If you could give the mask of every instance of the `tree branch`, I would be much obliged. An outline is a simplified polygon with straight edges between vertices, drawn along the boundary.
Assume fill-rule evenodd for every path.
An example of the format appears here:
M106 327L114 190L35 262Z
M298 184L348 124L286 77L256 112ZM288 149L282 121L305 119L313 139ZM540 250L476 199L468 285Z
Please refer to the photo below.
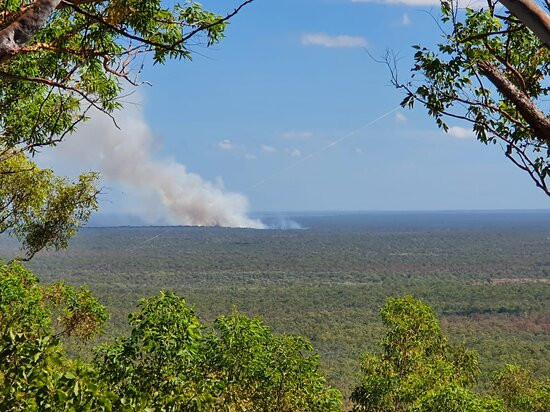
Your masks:
M499 0L509 11L538 36L541 41L546 44L547 47L550 47L550 16L537 4L532 0Z
M486 61L480 61L477 64L482 74L487 77L504 96L513 103L526 122L532 127L536 135L550 146L550 120L535 104L529 97L519 89L496 67L492 64Z
M232 12L228 14L224 17L210 24L204 26L200 26L190 32L186 35L178 42L174 45L178 45L188 40L199 32L209 29L225 22L234 16L244 7L248 4L252 3L255 0L247 0L242 3Z
M47 21L60 2L60 0L36 0L31 6L26 9L11 23L0 31L0 64L7 62L23 47L27 44L38 31Z
M73 87L65 83L61 83L50 79L30 76L22 76L0 71L0 78L4 78L9 80L22 81L26 81L41 84L60 89L72 92L80 96L91 105L100 111L106 114L110 117L117 128L120 129L117 123L112 114L99 105L97 103L97 99L95 100L81 90L75 87Z

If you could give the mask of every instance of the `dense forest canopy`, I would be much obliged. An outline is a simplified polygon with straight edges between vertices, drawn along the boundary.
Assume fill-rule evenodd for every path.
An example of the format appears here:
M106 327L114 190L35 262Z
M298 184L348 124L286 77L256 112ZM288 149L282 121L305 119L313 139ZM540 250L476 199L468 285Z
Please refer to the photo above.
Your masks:
M60 337L73 335L86 340L99 331L107 318L104 308L83 288L76 290L61 283L42 288L34 275L18 264L0 267L0 406L1 410L52 411L68 410L111 411L163 410L180 411L274 410L279 411L341 411L341 393L328 387L318 369L318 356L312 353L311 345L302 338L293 336L275 336L258 318L252 319L236 313L218 318L212 328L204 327L182 298L168 292L140 301L138 311L130 316L131 334L96 349L92 364L65 357ZM55 313L61 313L56 326L52 319Z
M78 290L59 283L43 287L31 272L17 264L0 266L0 407L4 410L109 410L248 411L337 411L342 409L342 396L338 390L329 387L319 370L319 357L313 353L310 343L298 336L276 335L257 318L250 318L235 312L228 316L219 316L211 327L204 327L182 297L169 291L140 301L138 310L129 317L130 333L97 348L92 362L68 358L63 351L62 337L72 335L86 340L100 331L107 318L105 311L84 287ZM463 347L450 344L442 333L432 308L410 296L388 299L380 312L387 330L381 355L365 355L362 368L363 378L352 394L353 411L517 411L544 412L550 404L550 382L533 378L528 371L512 365L495 376L492 391L481 395L471 390L479 375L478 354ZM57 313L61 314L54 323L51 318Z

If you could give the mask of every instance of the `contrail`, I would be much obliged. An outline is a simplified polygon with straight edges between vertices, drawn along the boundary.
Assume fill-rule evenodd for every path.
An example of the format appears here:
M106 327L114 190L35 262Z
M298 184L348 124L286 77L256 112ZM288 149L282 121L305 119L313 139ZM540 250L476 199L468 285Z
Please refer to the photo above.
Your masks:
M401 106L398 106L363 125L347 133L343 136L320 148L308 154L297 161L285 167L279 171L259 181L250 187L251 190L267 182L293 168L297 166L316 155L340 143L345 140L354 135L358 132L370 126L401 108Z

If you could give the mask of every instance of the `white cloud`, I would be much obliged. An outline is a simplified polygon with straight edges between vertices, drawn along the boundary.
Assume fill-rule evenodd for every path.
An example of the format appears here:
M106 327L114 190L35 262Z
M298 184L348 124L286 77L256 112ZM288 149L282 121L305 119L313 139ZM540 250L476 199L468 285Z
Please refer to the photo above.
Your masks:
M263 144L265 145L261 145L261 151L268 153L273 153L277 151L277 149L275 147L267 145Z
M307 131L288 131L290 132L283 133L282 138L291 140L293 139L297 140L308 139L312 137L314 133Z
M471 139L475 138L475 136L474 132L470 129L465 128L458 126L450 126L447 133L452 137L460 139Z
M363 149L359 148L357 148L356 147L355 152L357 155L362 155L363 153Z
M236 146L229 140L228 139L224 139L224 140L216 144L216 147L220 149L221 150L225 150L227 151L235 149Z
M257 156L253 154L245 154L245 159L252 160L258 159L257 158Z
M402 15L401 24L404 26L409 26L411 24L411 20L407 13L405 13Z
M299 149L293 148L295 149L286 149L286 152L292 157L300 157L301 155L301 151Z
M400 112L396 112L394 118L397 123L405 123L407 120L406 116Z
M367 40L363 37L358 36L340 35L333 36L322 33L307 33L302 35L301 40L301 44L308 46L312 45L333 48L361 48L367 46Z
M351 2L356 3L374 3L397 4L401 4L411 6L441 6L441 0L351 0ZM479 8L487 5L486 0L459 0L459 8L465 8L467 7L472 8Z

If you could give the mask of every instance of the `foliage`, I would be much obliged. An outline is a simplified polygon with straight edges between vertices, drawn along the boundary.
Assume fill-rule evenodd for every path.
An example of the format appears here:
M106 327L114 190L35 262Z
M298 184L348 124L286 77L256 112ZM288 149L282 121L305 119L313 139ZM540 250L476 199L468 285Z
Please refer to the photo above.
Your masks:
M49 332L52 327L51 318L52 311L57 309L61 312L58 320L61 325L66 327L56 335L74 335L85 339L89 339L102 330L103 325L108 318L106 310L91 294L86 286L81 286L78 290L63 283L55 283L44 287L38 284L38 278L19 263L11 263L13 264L0 266L0 331L3 335L10 334L10 329L37 337Z
M362 365L363 378L361 384L351 393L355 411L391 411L400 410L423 411L443 410L448 411L497 411L502 409L499 403L491 399L483 399L476 396L470 389L476 382L479 372L477 354L462 347L451 345L443 335L432 308L409 295L402 298L389 298L380 313L387 330L383 343L383 353L379 355L367 354Z
M99 349L96 355L96 363L102 379L114 390L118 397L116 408L127 408L131 410L141 410L148 407L158 410L164 408L171 410L199 410L212 400L210 383L212 379L202 366L205 362L204 353L201 349L203 338L199 321L183 300L172 294L162 293L158 296L140 301L140 312L130 315L131 334Z
M341 397L338 391L326 387L324 379L317 370L318 356L308 355L312 347L301 338L285 336L275 336L257 319L251 319L236 313L228 317L221 317L216 321L213 333L208 333L182 299L172 293L162 293L140 302L140 311L130 316L132 330L129 336L102 347L96 353L95 362L102 378L114 390L118 397L117 408L141 409L145 408L198 411L202 410L239 411L255 410L270 411L321 411L340 410Z
M60 2L56 0L0 1L0 233L7 232L19 238L29 260L37 251L46 248L64 248L79 226L87 221L91 212L96 210L99 190L94 187L98 177L95 173L82 174L74 184L54 176L50 170L40 170L29 157L43 147L55 145L75 131L79 123L86 121L91 113L100 111L111 118L121 106L120 99L129 93L131 88L140 84L138 77L147 55L151 55L152 62L162 64L169 59L192 59L192 47L200 45L210 46L222 39L229 18L235 15L244 4L228 15L222 16L204 9L197 2L174 3L171 8L160 0L78 0ZM13 45L8 39L17 39Z
M231 410L294 411L341 411L341 394L335 389L327 388L324 377L318 372L319 356L312 354L312 345L302 337L285 335L279 336L273 335L268 327L264 326L259 318L250 318L234 312L231 316L221 316L214 323L214 339L210 341L210 359L214 360L213 369L225 388L219 404Z
M443 33L443 41L437 45L436 51L416 44L411 80L405 83L399 82L391 56L386 60L392 71L394 85L407 91L402 105L412 107L416 103L423 105L441 128L448 132L448 119L458 119L469 123L478 140L486 144L500 142L506 156L517 166L526 172L540 189L550 196L550 121L548 117L548 106L545 98L550 92L547 80L550 69L550 51L533 32L514 16L499 9L496 2L489 0L485 8L460 10L458 0L442 0L441 29Z
M19 264L0 267L0 409L4 410L53 411L73 408L80 410L110 410L112 395L97 379L97 375L89 366L77 361L68 361L65 357L59 339L60 335L80 334L84 337L90 337L99 330L106 319L105 309L83 289L78 291L64 285L53 285L45 290L38 283L37 278ZM54 334L51 321L52 307L63 307L62 321L69 320L74 327Z
M540 412L547 411L550 407L550 377L543 380L535 379L531 372L516 365L506 365L505 369L494 376L495 393L504 400L507 410L514 412Z
M388 298L380 313L387 330L383 343L383 351L381 355L367 354L362 365L363 378L360 385L353 390L354 411L370 411L374 412L393 411L454 411L458 412L499 411L546 411L550 406L550 389L547 379L543 381L535 379L530 372L515 365L507 365L504 371L498 373L493 380L493 396L482 396L475 393L472 388L476 382L479 372L477 361L478 355L460 346L451 345L443 335L433 309L419 300L409 295L402 298Z
M308 342L301 337L275 334L258 318L250 318L236 312L216 319L211 327L203 326L184 300L172 292L164 292L139 302L139 310L130 316L131 333L98 348L92 364L65 357L60 337L72 334L86 340L99 330L106 318L105 311L85 288L75 289L63 284L41 286L31 272L17 264L0 266L0 410L112 410L263 411L336 411L341 409L341 394L329 387L319 370L319 359ZM450 344L442 332L432 308L410 296L389 300L380 311L387 331L383 344L383 354L367 355L363 363L363 380L353 393L356 411L408 410L413 411L546 411L550 405L548 380L537 379L528 371L515 366L508 366L494 377L495 386L490 397L480 395L471 388L479 372L476 354L459 346ZM79 323L81 327L65 327Z
M548 250L549 212L531 212L405 213L291 217L309 230L258 231L211 228L171 227L86 228L80 231L67 251L43 253L28 263L44 282L54 282L60 278L75 286L86 283L108 308L112 317L99 341L130 332L127 319L139 298L156 294L166 288L186 297L203 323L209 325L222 313L231 313L233 307L250 316L261 316L274 332L296 334L306 337L320 355L321 367L329 383L349 395L359 372L358 360L366 350L374 352L384 331L378 312L387 297L410 293L436 308L444 334L479 353L481 372L479 387L488 389L493 375L506 363L518 363L533 370L536 376L550 375L548 314L550 310ZM0 254L11 257L18 245L9 238L0 239ZM71 355L88 356L87 346L81 349L71 341L66 348Z
M22 243L26 251L26 259L30 258L38 251L44 248L53 248L58 250L67 246L68 239L75 234L78 226L87 221L91 212L97 209L97 190L94 186L97 175L94 173L82 174L76 183L70 183L65 179L55 176L51 170L44 170L39 168L21 153L0 161L0 233L10 230Z
M341 411L341 394L336 390L328 387L318 369L318 356L312 354L310 344L300 337L274 335L258 318L250 319L237 313L217 320L212 331L204 327L182 298L169 292L139 301L140 310L130 316L131 334L97 349L94 364L67 359L59 337L72 335L86 340L98 332L106 318L105 310L86 288L74 289L64 284L40 286L36 277L18 263L0 267L0 410L54 411L63 410L128 410L239 411ZM61 330L57 332L51 320L56 313L61 314L57 320Z
M227 24L227 18L203 9L197 2L174 3L170 9L160 0L77 1L64 3L53 12L44 27L36 32L31 39L5 61L0 72L0 123L2 131L2 145L9 149L24 145L23 151L32 152L38 147L55 143L74 130L77 123L85 119L89 109L94 108L110 113L121 105L118 100L122 92L122 81L138 84L135 78L139 73L139 65L134 64L134 60L143 55L152 54L154 63L163 63L168 59L192 59L192 46L203 43L208 46L218 42L222 37ZM25 4L34 3L30 0L22 3L18 1L3 1L0 6L4 25L14 19L18 20L20 12L25 12Z

